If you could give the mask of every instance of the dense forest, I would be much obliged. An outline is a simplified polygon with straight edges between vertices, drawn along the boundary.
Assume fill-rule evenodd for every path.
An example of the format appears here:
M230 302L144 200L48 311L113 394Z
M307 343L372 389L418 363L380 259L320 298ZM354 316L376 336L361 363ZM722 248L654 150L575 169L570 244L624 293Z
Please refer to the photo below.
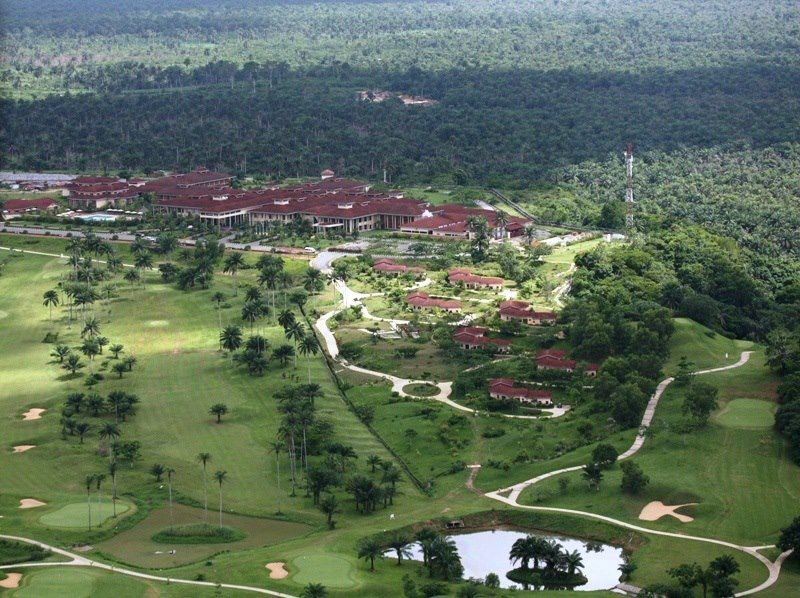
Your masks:
M92 171L187 169L201 164L234 172L279 177L314 174L329 166L346 175L378 179L386 168L392 183L472 184L501 188L544 220L619 228L623 190L621 149L628 140L636 144L636 187L639 228L646 233L687 221L738 241L754 277L769 289L796 277L800 251L800 43L800 4L787 0L639 1L520 0L378 1L179 0L108 1L104 0L5 1L0 69L0 167ZM356 100L358 90L389 90L433 98L435 106L406 106L398 99L377 103Z

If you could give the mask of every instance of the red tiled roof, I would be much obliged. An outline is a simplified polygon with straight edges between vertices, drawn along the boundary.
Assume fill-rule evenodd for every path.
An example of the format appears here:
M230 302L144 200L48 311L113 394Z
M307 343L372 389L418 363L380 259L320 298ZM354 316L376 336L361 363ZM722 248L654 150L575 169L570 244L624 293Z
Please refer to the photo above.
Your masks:
M456 342L472 346L484 346L491 345L499 347L506 347L511 345L511 341L506 339L498 339L485 337L483 332L476 334L469 332L461 327L461 329L456 329L451 338Z
M55 200L48 198L39 198L37 199L14 199L6 200L4 204L3 210L11 212L16 211L23 211L31 209L48 209L58 205Z
M537 357L550 357L554 359L564 359L567 357L567 353L565 350L557 349L542 349L537 352Z
M547 311L536 311L531 308L529 303L517 300L507 300L500 303L500 313L509 317L522 318L535 318L541 320L555 320L557 317L555 313Z
M437 299L431 297L425 293L421 292L416 292L408 294L407 298L407 302L411 305L416 307L448 309L461 309L461 303L455 300Z
M424 272L424 269L416 266L407 266L395 263L393 260L383 258L376 261L373 266L373 270L381 272L405 272L420 273Z
M471 274L469 270L465 268L456 268L449 271L448 278L451 283L456 282L473 283L486 286L495 285L501 285L505 282L502 278L496 277L489 277Z
M81 176L74 179L67 184L67 186L94 185L118 182L120 179L112 177L102 176L95 177L89 176Z
M490 394L501 394L513 398L541 400L552 402L552 394L550 391L538 389L531 389L515 386L515 381L507 378L491 379L489 385Z

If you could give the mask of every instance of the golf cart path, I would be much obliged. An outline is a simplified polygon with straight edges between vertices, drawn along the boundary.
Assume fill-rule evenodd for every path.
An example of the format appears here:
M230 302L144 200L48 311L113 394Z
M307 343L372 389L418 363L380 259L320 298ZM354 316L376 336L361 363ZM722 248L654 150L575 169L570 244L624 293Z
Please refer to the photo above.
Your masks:
M57 554L72 559L67 562L46 562L24 563L0 566L0 570L7 569L15 569L37 567L53 567L68 566L89 567L147 580L162 582L170 584L179 584L247 591L283 598L295 598L295 596L259 587L241 585L190 580L158 576L131 570L91 560L83 556L28 538L0 534L0 539L21 542L34 545Z
M771 586L777 581L782 564L792 551L785 551L773 562L757 551L774 546L747 547L716 539L655 530L592 512L553 507L545 507L519 504L518 500L521 493L529 487L543 480L565 473L581 470L584 466L575 466L549 472L506 488L487 493L484 495L512 507L531 510L569 514L595 519L628 529L649 534L679 539L710 543L744 552L762 562L768 570L768 577L764 582L753 588L737 593L736 597L754 594ZM630 448L618 457L618 460L626 459L637 453L645 443L647 429L651 424L658 403L668 386L675 380L671 376L659 383L645 410L639 431ZM734 364L697 371L691 375L704 375L738 368L748 363L753 351L743 351L738 361Z
M14 253L19 253L66 259L70 257L69 255L29 250L22 250L22 249L0 246L0 250L8 251ZM95 263L105 264L106 260L95 259L90 260ZM122 263L123 267L135 268L133 264Z

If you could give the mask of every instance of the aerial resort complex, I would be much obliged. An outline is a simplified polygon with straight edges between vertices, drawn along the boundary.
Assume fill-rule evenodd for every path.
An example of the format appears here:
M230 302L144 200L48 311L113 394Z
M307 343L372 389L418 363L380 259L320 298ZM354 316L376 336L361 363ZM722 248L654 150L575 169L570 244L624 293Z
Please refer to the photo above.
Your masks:
M800 4L786 0L639 0L391 0L181 0L0 0L0 152L0 598L206 598L263 595L281 598L587 597L694 598L800 598Z

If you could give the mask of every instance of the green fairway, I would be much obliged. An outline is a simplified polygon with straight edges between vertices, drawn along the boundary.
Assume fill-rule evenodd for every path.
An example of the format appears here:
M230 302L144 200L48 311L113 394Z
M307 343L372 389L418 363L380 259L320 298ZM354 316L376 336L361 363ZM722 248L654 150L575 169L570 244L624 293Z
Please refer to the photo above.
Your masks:
M349 560L337 556L324 554L313 554L295 558L291 563L290 570L298 571L292 575L292 579L295 583L303 585L310 583L318 583L338 589L356 586L356 582L353 578L353 566Z
M48 526L70 528L81 528L88 527L90 520L89 508L86 502L81 503L72 503L64 506L57 510L39 517L40 522ZM99 502L93 498L91 502L91 525L99 525L113 516L113 507L111 499L102 498ZM130 506L121 500L116 502L116 514L120 515L128 511Z
M732 340L713 331L687 318L674 318L675 330L670 340L670 356L665 367L666 375L674 375L677 371L677 366L682 356L686 356L692 364L692 370L698 370L723 366L736 363L742 351L747 349L753 344L747 341Z
M735 428L766 428L771 427L774 423L774 419L775 405L766 401L742 398L730 401L714 418L716 422L723 426Z

